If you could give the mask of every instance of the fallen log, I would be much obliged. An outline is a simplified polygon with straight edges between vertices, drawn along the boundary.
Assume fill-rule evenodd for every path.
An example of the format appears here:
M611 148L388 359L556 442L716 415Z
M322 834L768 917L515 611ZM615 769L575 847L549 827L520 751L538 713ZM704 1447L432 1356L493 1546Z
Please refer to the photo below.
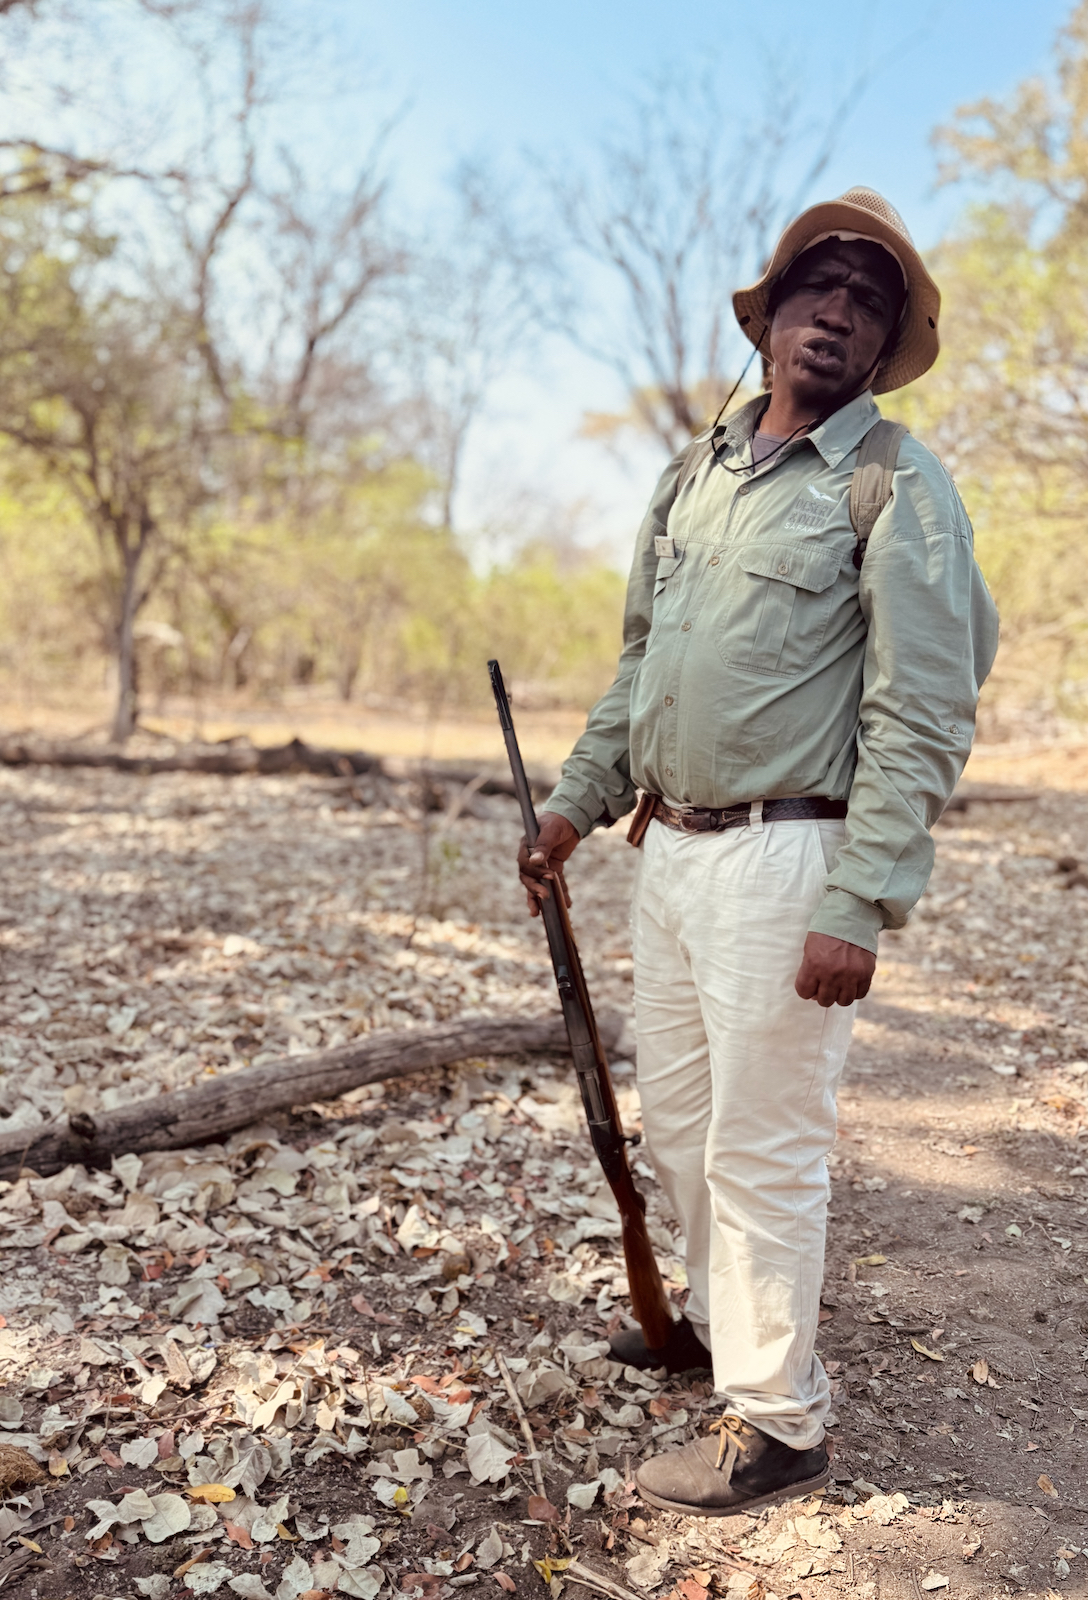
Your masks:
M15 767L37 765L114 770L142 775L178 771L232 776L250 774L268 775L302 771L321 775L346 777L381 773L381 760L364 752L327 750L311 746L297 738L278 746L255 746L247 741L231 741L211 746L184 746L161 755L129 754L115 747L67 744L10 737L0 740L0 765Z
M1005 804L1031 802L1037 801L1040 797L1038 792L1019 789L1006 789L958 787L945 805L942 816L952 813L966 813L969 806L980 803L991 804Z
M283 745L257 746L242 738L209 745L180 746L162 754L133 754L114 746L54 742L18 736L0 737L0 767L48 766L120 771L140 776L169 772L184 772L228 776L304 773L350 779L360 776L388 777L400 782L422 781L433 786L472 786L475 793L514 795L512 780L499 771L491 771L489 764L471 765L460 762L433 761L423 765L403 759L388 760L360 751L344 751L311 746L297 737ZM555 773L531 773L530 783L535 797L545 797L554 786Z
M277 1111L338 1098L353 1088L472 1058L538 1052L570 1052L562 1015L537 1018L482 1018L412 1029L375 1031L346 1046L305 1055L282 1057L259 1066L240 1069L187 1089L164 1093L94 1117L78 1111L43 1129L0 1134L0 1178L14 1181L25 1168L45 1177L72 1163L107 1168L114 1155L187 1147L211 1142ZM603 1040L610 1049L619 1037L623 1020L614 1013L598 1019Z

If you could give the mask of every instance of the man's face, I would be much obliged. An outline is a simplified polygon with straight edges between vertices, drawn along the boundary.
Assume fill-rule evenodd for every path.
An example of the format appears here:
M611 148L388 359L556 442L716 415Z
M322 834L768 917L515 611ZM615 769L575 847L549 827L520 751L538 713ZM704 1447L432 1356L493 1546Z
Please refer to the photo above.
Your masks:
M901 309L904 282L898 265L888 252L872 242L828 239L804 253L787 269L770 329L770 351L774 366L774 388L784 385L795 402L825 410L849 398L870 375Z

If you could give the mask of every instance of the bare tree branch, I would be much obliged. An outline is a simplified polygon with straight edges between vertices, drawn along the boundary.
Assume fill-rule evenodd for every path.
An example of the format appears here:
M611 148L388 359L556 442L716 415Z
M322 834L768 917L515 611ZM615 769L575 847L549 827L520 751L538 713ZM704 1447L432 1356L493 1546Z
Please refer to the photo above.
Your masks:
M595 173L579 178L553 170L546 175L562 247L556 269L590 281L581 306L566 305L554 325L622 378L636 421L672 452L700 428L725 394L723 364L732 345L728 296L743 274L757 271L781 225L800 207L827 164L856 83L829 117L803 170L790 181L787 162L806 134L798 94L772 77L766 91L767 115L754 127L730 126L713 81L666 76L633 104L627 129L601 142ZM595 280L620 289L597 291Z

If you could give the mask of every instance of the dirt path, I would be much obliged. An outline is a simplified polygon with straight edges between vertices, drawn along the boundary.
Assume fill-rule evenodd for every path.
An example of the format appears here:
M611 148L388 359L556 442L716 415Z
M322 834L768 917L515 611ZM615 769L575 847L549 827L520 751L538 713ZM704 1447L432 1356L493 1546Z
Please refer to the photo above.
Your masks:
M976 806L939 829L939 868L914 924L885 941L878 983L859 1023L843 1090L821 1346L837 1385L833 1492L760 1517L701 1523L648 1512L626 1487L642 1453L680 1442L706 1420L707 1384L659 1384L607 1361L603 1338L626 1307L615 1219L594 1167L562 1062L476 1063L257 1125L221 1147L1 1187L0 1445L29 1450L45 1479L0 1514L13 1560L50 1562L7 1579L9 1593L24 1596L355 1595L560 1592L570 1556L639 1597L918 1600L920 1595L1087 1594L1088 1273L1088 969L1083 943L1088 894L1056 860L1088 857L1088 799L1063 785L1028 803ZM0 773L5 840L0 1104L10 1128L159 1091L287 1048L314 1049L376 1026L401 1026L469 1010L543 1010L554 1004L539 930L524 923L506 864L518 830L510 802L473 799L474 816L423 818L407 790L384 786L355 805L339 785L309 779L227 780ZM576 915L598 1003L631 1007L625 900L634 856L616 832L595 836L578 858ZM559 1524L526 1518L533 1480L497 1356L502 1353L525 1406ZM670 1221L645 1171L660 1260L680 1301L684 1275ZM617 1068L626 1115L638 1119L632 1070ZM233 1495L208 1505L190 1491L215 1481Z

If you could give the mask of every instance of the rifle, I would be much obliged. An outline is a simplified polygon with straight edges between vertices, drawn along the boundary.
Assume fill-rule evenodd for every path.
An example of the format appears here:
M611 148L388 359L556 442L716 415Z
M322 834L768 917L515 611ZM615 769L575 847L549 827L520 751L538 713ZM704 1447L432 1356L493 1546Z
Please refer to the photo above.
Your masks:
M618 1206L632 1308L650 1350L663 1349L673 1324L669 1304L647 1232L644 1200L636 1188L628 1165L626 1144L606 1057L598 1031L564 896L555 882L541 910L577 1078L593 1147ZM529 846L535 844L539 829L499 663L491 659L488 669Z

